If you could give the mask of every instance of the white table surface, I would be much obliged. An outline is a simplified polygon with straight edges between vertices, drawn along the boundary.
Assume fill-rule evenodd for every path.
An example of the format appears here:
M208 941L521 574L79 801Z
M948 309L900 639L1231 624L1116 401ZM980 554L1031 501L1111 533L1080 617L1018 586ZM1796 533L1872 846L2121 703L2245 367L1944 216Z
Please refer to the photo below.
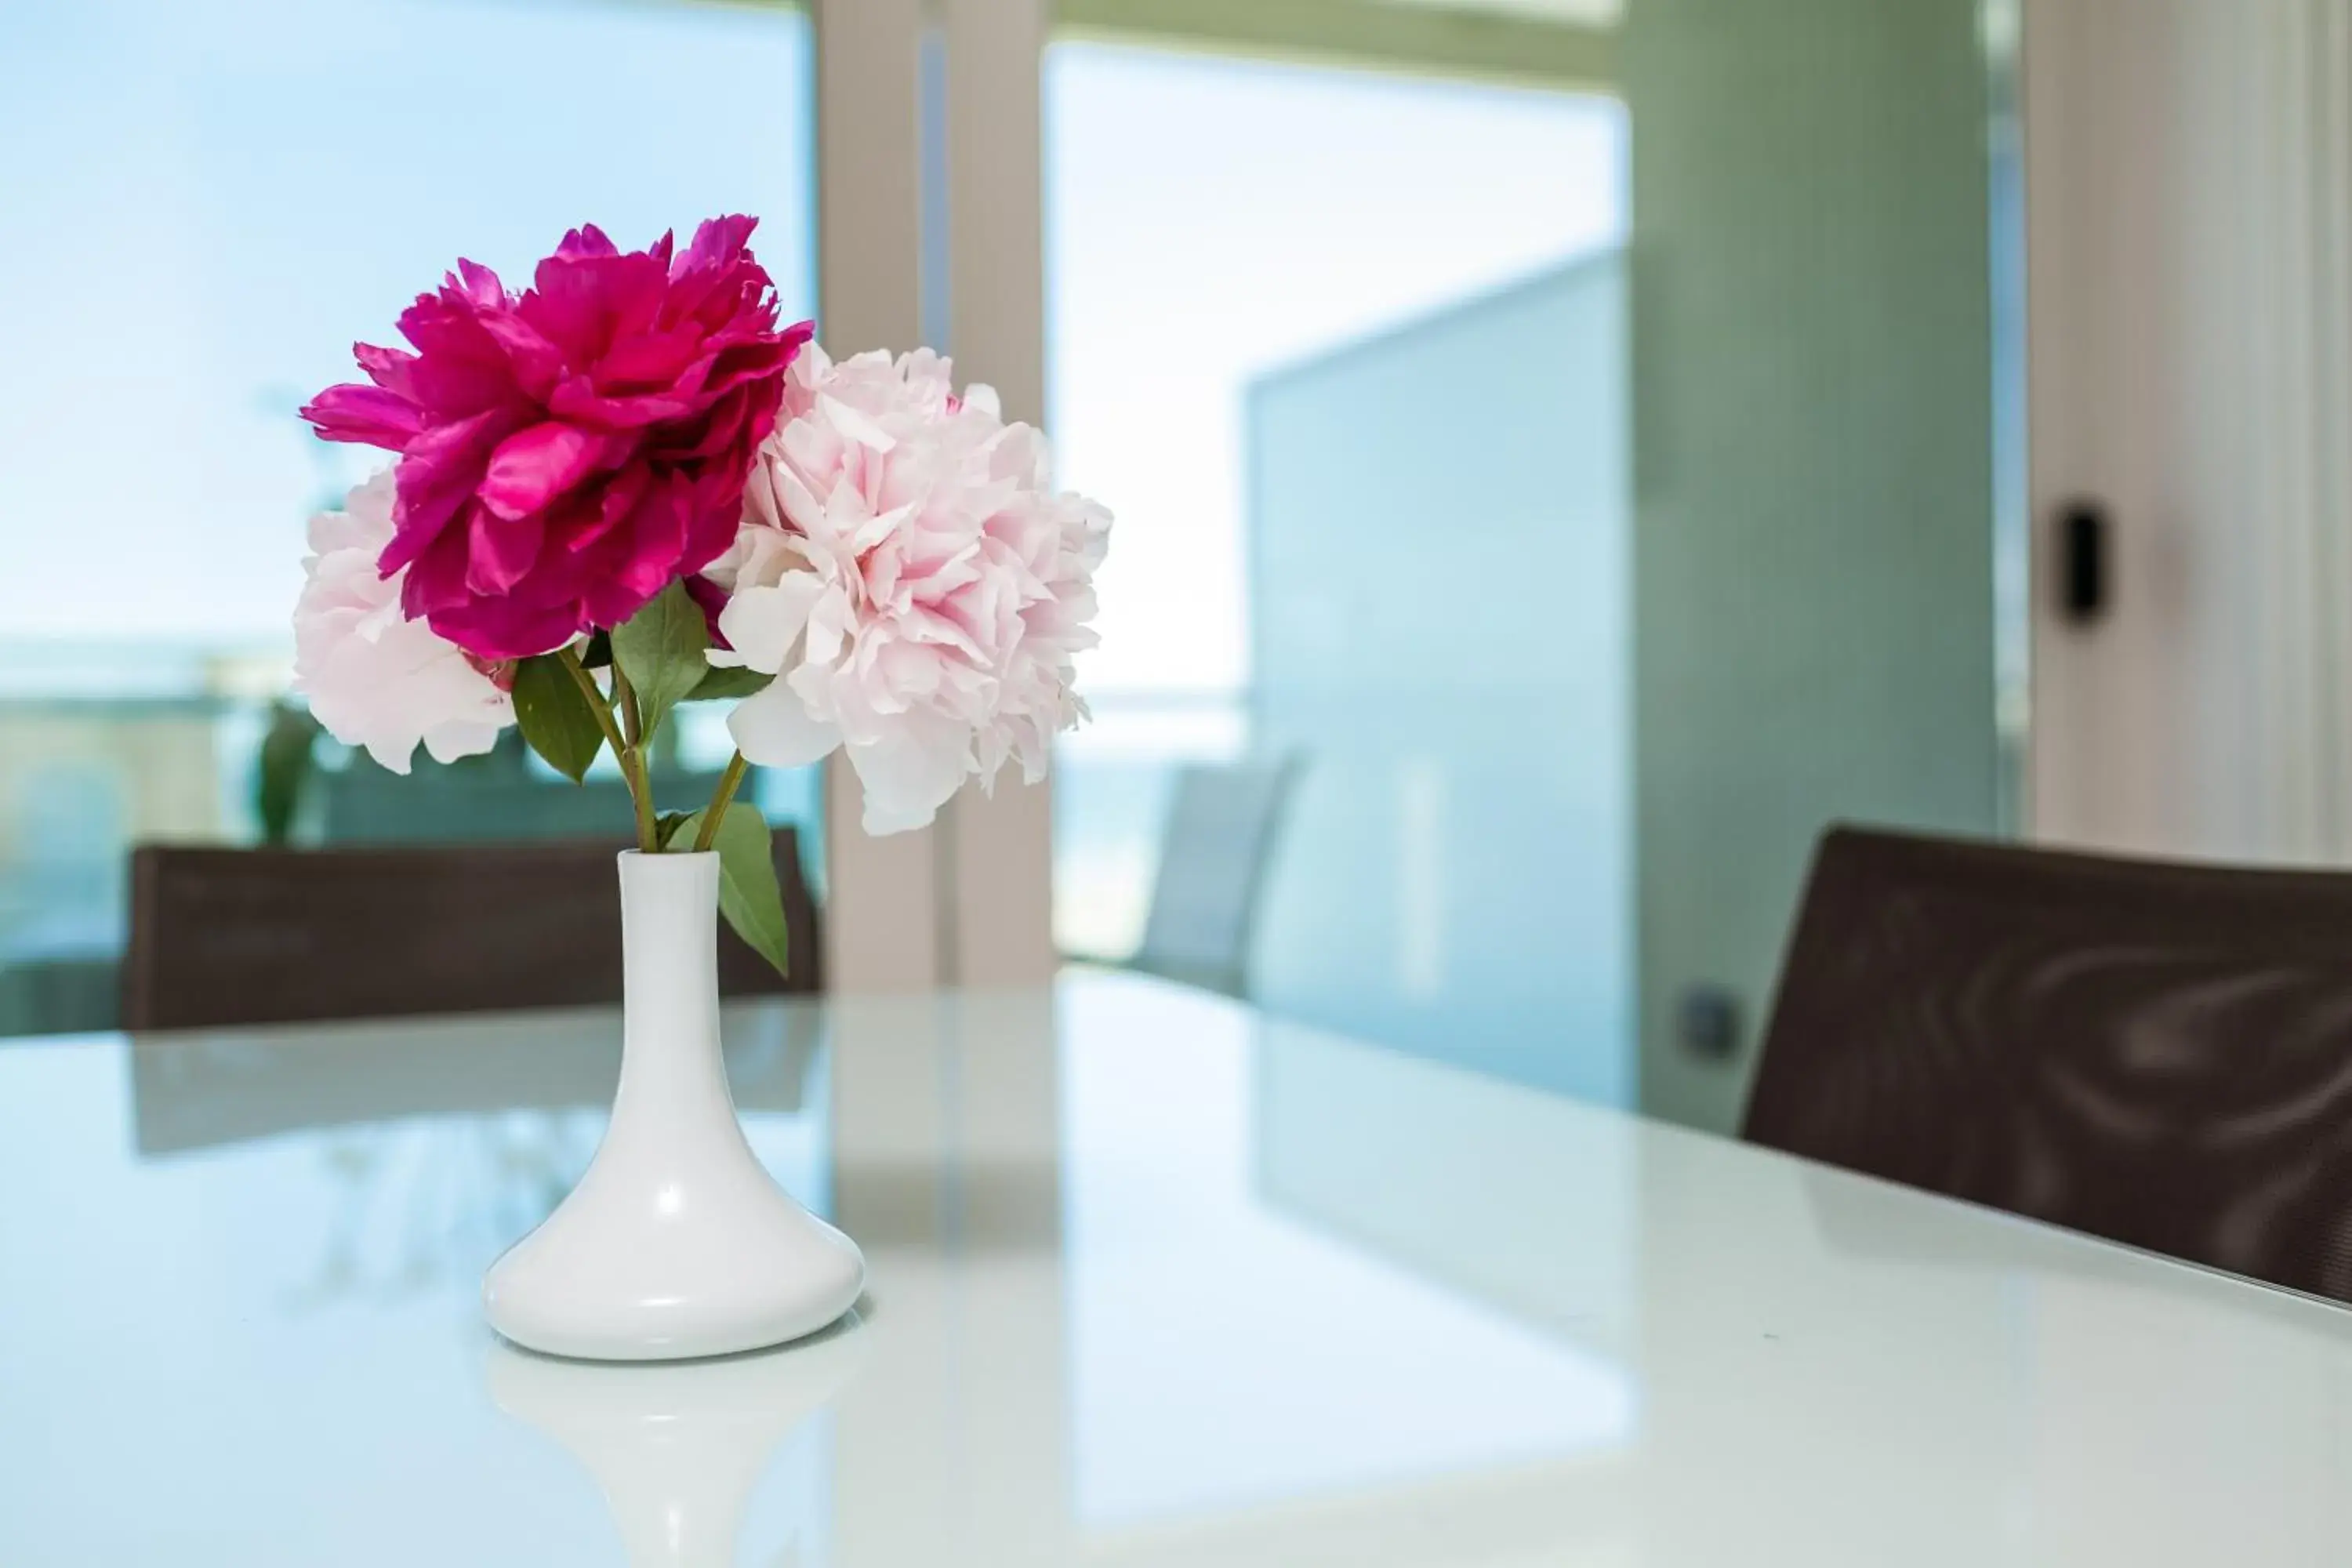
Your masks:
M477 1310L478 1272L557 1197L591 1152L617 1058L617 1017L602 1014L0 1045L0 1563L67 1564L1255 1564L1984 1565L2323 1564L2352 1559L2352 1313L1759 1152L1264 1021L1229 1005L1143 981L1092 977L1049 991L730 1009L730 1058L753 1141L785 1184L858 1237L872 1269L859 1321L803 1348L659 1372L543 1362L495 1344Z

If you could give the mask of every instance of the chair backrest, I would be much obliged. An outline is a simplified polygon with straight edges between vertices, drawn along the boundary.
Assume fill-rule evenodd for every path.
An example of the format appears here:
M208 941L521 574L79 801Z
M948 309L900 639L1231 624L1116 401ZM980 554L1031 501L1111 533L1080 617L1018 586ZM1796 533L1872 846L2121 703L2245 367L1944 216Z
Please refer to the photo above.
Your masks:
M2145 862L1836 828L1820 846L1743 1127L1748 1141L2312 1293L2352 1301L2352 876Z
M316 850L142 847L131 857L131 928L122 969L122 1026L145 1030L608 1004L620 1000L622 962L615 843L601 840ZM817 921L791 828L778 826L773 840L791 943L792 975L784 979L721 923L719 961L721 993L731 995L814 992L820 984Z
M1179 772L1141 945L1130 964L1139 970L1241 994L1245 988L1251 938L1265 877L1298 764L1295 756L1262 763L1187 766Z

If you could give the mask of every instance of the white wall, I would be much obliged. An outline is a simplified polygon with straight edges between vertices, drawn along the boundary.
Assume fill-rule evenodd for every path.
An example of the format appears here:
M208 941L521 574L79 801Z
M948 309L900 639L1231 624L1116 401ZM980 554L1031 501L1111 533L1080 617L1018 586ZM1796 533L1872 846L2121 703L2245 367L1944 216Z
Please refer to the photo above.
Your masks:
M2296 860L2352 858L2352 2L2336 0L2038 0L2025 7L2025 110L2032 331L2032 478L2041 567L2057 564L2051 517L2071 497L2096 497L2111 516L2113 608L2089 627L2063 621L2048 583L2036 595L2031 825L2043 839L2148 852Z

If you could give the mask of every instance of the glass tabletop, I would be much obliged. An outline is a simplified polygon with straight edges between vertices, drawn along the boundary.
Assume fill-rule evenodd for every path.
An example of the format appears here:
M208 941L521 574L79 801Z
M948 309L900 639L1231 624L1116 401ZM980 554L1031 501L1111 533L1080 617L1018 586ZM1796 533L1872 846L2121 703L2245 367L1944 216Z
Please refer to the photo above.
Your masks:
M2049 1230L1261 1018L1236 1005L1129 977L1087 977L1044 990L730 1007L730 1068L754 1146L786 1186L861 1241L871 1283L853 1319L813 1341L761 1355L644 1369L562 1363L499 1345L480 1320L480 1270L559 1199L593 1151L618 1059L618 1016L586 1013L8 1046L0 1066L0 1557L16 1568L89 1563L1877 1563L2332 1562L2347 1521L2352 1314Z

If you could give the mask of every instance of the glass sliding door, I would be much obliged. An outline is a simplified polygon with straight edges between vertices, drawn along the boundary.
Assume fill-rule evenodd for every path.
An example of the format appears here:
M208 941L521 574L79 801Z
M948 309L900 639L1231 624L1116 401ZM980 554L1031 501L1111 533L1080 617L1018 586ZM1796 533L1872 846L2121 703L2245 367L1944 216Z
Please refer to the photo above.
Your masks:
M1722 1128L1737 1118L1811 844L1835 818L1990 833L2011 822L1996 684L2019 685L2020 642L1996 630L1995 548L1995 405L2019 358L1995 352L1993 175L1989 58L1974 0L1635 0L1630 5L1281 6L1253 18L1087 0L1045 59L1049 395L1064 477L1121 513L1102 584L1104 647L1084 673L1099 721L1066 742L1056 788L1056 929L1066 951L1244 993L1274 1011L1465 1066ZM2022 616L2012 560L2003 614Z
M1199 911L1205 925L1247 925L1249 988L1277 1010L1381 1037L1422 1042L1446 1012L1517 1011L1538 1033L1559 994L1496 996L1486 981L1532 976L1508 931L1528 915L1517 887L1455 885L1477 857L1475 815L1496 803L1449 775L1457 762L1502 783L1518 738L1537 731L1496 708L1559 694L1509 690L1507 663L1546 689L1567 665L1555 649L1456 642L1457 616L1502 617L1409 591L1519 552L1581 551L1598 659L1573 676L1612 704L1622 686L1622 567L1602 589L1587 569L1622 546L1622 516L1579 518L1559 545L1548 502L1515 507L1511 496L1556 489L1538 474L1563 458L1594 493L1622 494L1622 438L1595 426L1572 459L1553 440L1588 395L1622 426L1618 261L1625 218L1622 111L1588 92L1063 42L1047 56L1049 388L1064 479L1117 501L1121 520L1102 584L1104 647L1086 675L1098 722L1066 742L1057 786L1057 931L1071 950L1120 954L1144 942L1173 813L1180 858L1215 849L1182 840L1181 796L1220 770L1286 770L1243 898ZM1623 715L1574 724L1611 738L1514 798L1547 844L1595 843L1622 857L1625 824L1570 821L1588 805L1622 816ZM1597 950L1576 982L1605 1021L1581 1031L1621 1065L1625 967ZM1622 867L1580 879L1620 942ZM1491 1062L1552 1076L1580 1070L1500 1044ZM1556 789L1580 804L1545 822Z

